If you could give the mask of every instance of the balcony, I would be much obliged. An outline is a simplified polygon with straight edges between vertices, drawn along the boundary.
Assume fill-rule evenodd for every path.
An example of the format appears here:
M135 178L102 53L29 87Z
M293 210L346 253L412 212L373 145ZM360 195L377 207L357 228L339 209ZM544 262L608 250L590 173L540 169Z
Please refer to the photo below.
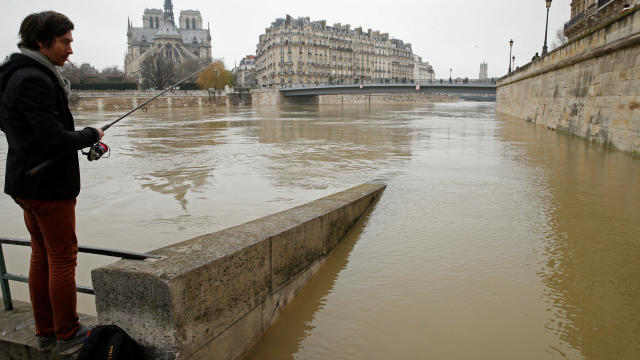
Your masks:
M609 5L608 4L613 2L615 0L598 0L598 8L604 7L605 5Z
M585 15L585 12L582 12L580 13L569 21L565 23L564 28L564 30L565 32L572 27L584 19Z
M623 2L612 0L598 0L598 2L593 4L585 11L578 14L563 26L565 35L571 40L575 38L579 35L596 27L617 15L622 7Z

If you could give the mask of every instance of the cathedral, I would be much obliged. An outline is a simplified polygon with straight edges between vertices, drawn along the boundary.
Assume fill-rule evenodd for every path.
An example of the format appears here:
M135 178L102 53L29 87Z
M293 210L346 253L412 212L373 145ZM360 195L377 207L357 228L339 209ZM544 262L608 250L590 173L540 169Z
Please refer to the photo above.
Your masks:
M171 59L178 64L190 60L210 61L212 56L211 49L211 36L209 27L204 30L200 11L184 10L180 12L178 27L174 20L173 5L171 0L165 0L164 11L159 9L145 9L143 17L143 27L133 27L131 21L128 21L127 39L128 49L125 61L125 70L126 74L141 81L141 63L149 56L160 54Z

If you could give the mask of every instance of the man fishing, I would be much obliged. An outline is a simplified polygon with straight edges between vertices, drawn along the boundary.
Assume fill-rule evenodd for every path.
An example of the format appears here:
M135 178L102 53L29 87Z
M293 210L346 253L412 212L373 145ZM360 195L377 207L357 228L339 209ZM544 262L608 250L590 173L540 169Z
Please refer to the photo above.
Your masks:
M88 128L76 132L69 107L70 85L55 68L63 66L73 52L71 47L73 24L65 15L50 11L29 15L23 21L19 31L20 41L18 45L20 53L12 54L9 60L0 67L0 127L6 134L8 148L4 191L23 209L25 224L31 236L31 256L29 274L29 290L35 322L38 346L41 351L49 351L56 346L61 354L66 355L80 350L87 328L78 323L75 271L78 247L75 231L75 203L80 190L80 176L77 150L92 146L104 136L102 129ZM57 160L35 175L26 175L29 170L52 158Z

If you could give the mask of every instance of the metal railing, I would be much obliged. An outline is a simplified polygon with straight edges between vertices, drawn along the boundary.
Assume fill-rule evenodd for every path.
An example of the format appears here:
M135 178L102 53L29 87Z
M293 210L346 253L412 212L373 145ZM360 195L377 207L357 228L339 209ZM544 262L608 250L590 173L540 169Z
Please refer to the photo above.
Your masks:
M582 20L583 20L585 16L585 12L581 12L569 21L565 23L564 28L565 31Z
M609 3L613 2L613 0L598 0L598 7L600 8L608 4Z
M4 303L5 310L12 310L13 306L9 284L9 280L26 283L28 283L28 277L14 274L8 273L6 267L2 248L2 244L23 246L30 247L31 245L30 241L20 239L4 238L0 238L0 286ZM78 246L78 252L113 257L118 257L122 259L137 260L143 260L149 258L157 259L161 258L160 256L133 252L123 251L85 246ZM77 292L87 294L94 295L94 289L86 286L77 286Z

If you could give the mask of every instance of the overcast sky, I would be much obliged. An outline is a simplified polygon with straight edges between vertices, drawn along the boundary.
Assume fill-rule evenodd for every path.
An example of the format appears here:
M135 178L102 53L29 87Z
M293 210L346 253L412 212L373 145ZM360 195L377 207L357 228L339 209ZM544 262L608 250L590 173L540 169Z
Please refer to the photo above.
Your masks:
M393 37L412 44L414 52L433 65L437 78L448 78L450 67L454 76L476 78L479 74L479 63L487 61L491 78L504 75L508 68L509 40L514 39L513 53L516 57L516 64L524 64L543 47L546 10L544 0L369 0L365 1L325 0L316 1L284 0L223 1L201 0L173 0L176 21L181 10L196 9L201 11L204 23L210 23L212 36L213 57L222 58L230 69L247 54L255 54L258 38L275 19L289 14L294 17L309 16L312 21L326 20L328 24L340 23L387 32ZM99 69L115 65L122 69L126 52L127 17L138 27L142 27L142 16L145 8L163 8L164 0L0 0L0 19L4 29L0 34L0 59L17 50L18 32L21 21L29 13L47 10L54 10L68 15L75 24L72 62L78 64L87 62ZM561 28L570 16L570 0L553 0L549 22L549 46L554 39L556 30Z

